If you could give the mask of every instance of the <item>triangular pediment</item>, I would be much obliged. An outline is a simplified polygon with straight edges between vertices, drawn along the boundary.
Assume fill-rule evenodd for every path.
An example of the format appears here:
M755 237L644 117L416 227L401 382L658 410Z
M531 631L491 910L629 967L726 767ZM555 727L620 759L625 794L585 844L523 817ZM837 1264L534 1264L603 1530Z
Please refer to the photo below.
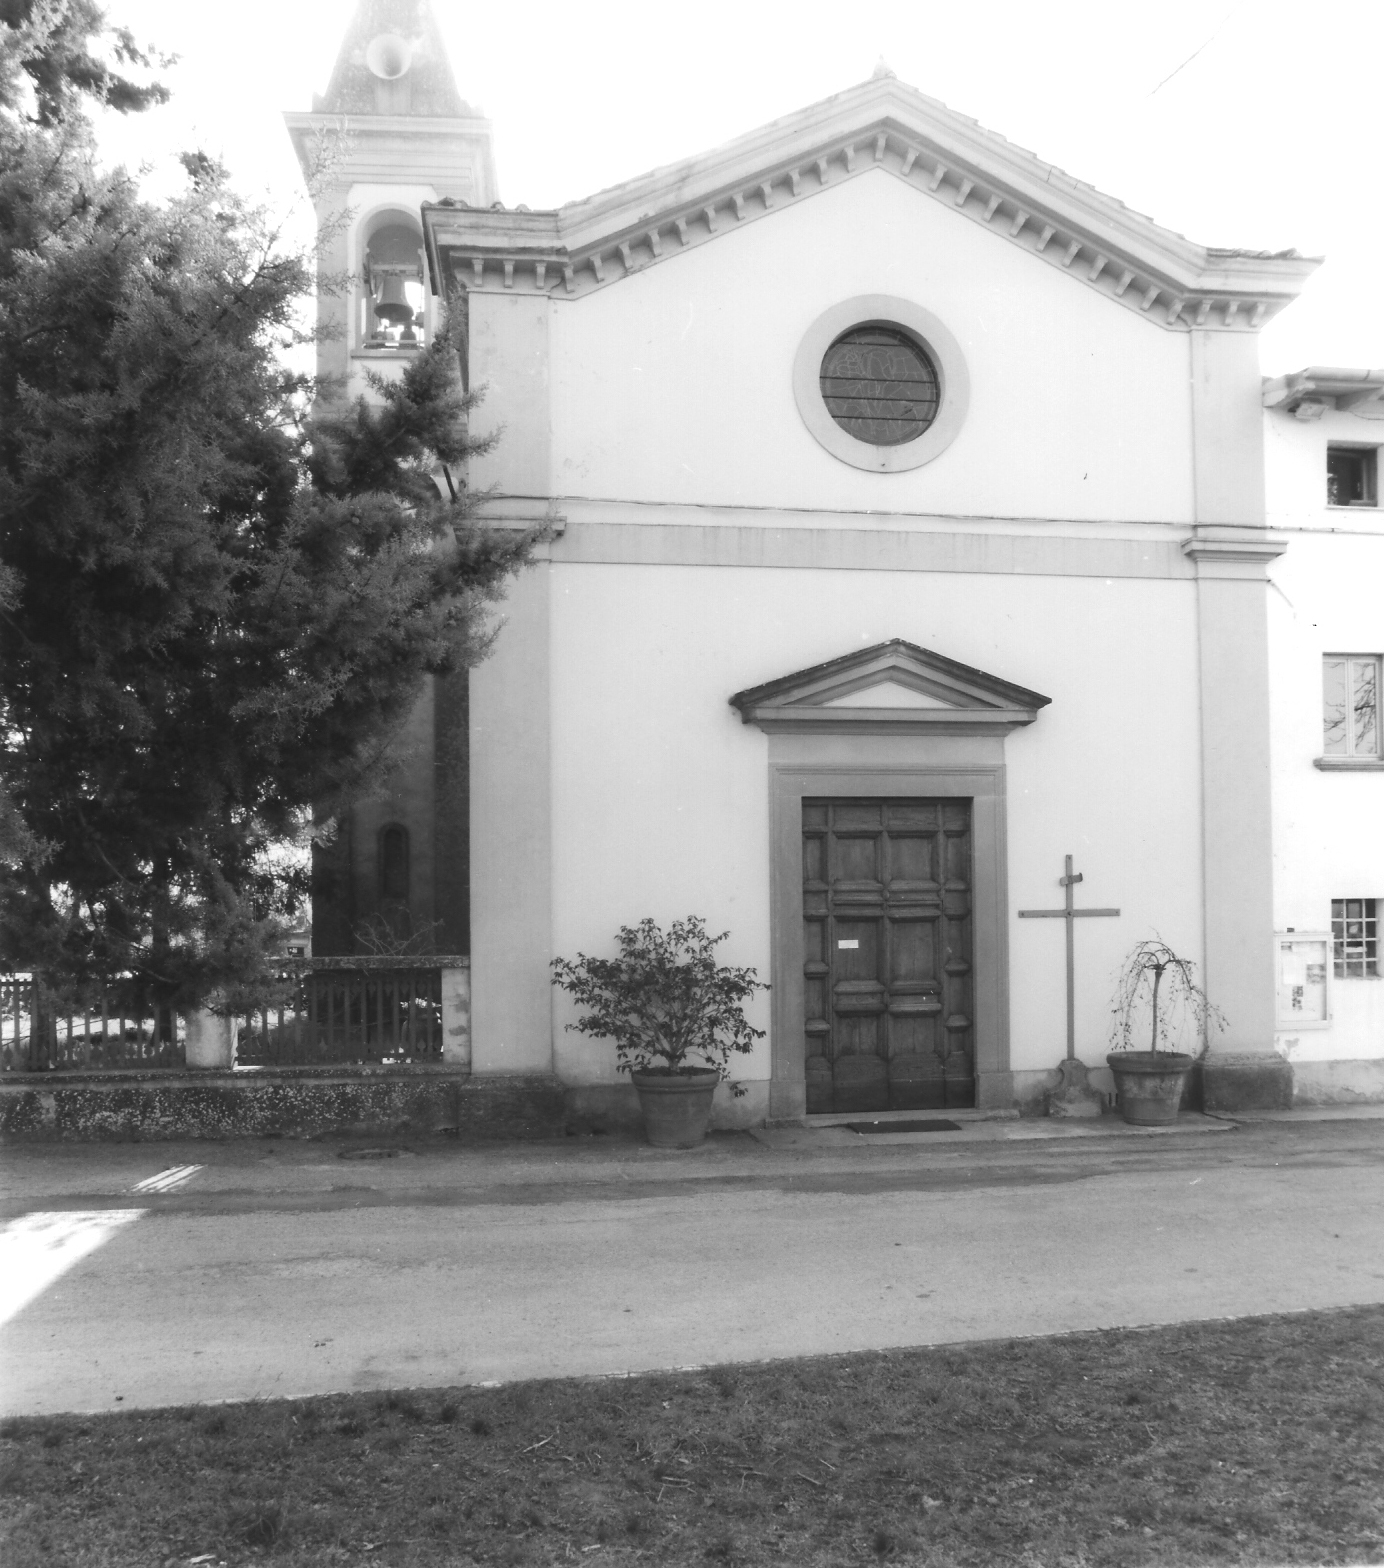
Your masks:
M805 669L735 694L730 700L745 723L776 730L871 729L898 732L1003 734L1016 726L1031 723L1050 698L897 638Z
M893 679L885 679L857 691L831 698L822 706L835 707L912 708L949 708L957 705Z
M874 170L899 179L922 200L935 201L1116 303L1167 329L1255 330L1295 297L1318 262L1288 252L1274 253L1206 248L1162 227L887 74L761 128L709 153L660 169L552 212L474 208L458 203L427 204L423 210L434 287L442 293L456 286L580 297Z

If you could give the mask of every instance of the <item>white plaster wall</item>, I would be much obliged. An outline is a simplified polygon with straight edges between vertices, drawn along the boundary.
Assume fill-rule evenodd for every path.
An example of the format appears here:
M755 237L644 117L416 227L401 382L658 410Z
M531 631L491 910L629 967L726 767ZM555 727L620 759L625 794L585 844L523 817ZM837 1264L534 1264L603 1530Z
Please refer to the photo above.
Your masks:
M1289 550L1272 566L1269 606L1274 825L1275 929L1329 932L1332 899L1347 897L1384 898L1384 773L1325 773L1312 765L1322 753L1322 654L1329 652L1384 652L1384 523L1376 513L1330 511L1321 504L1325 483L1325 439L1320 440L1319 460L1305 465L1317 498L1314 512L1300 517L1318 526L1290 534ZM1279 1046L1293 1061L1384 1058L1384 979L1345 979L1332 981L1332 1020L1330 1028L1279 1034ZM1372 532L1329 533L1326 527L1347 524ZM1278 435L1281 418L1270 421L1271 438ZM1289 446L1298 433L1287 432L1280 445Z
M1063 854L1071 852L1084 875L1079 904L1121 906L1122 918L1083 921L1078 931L1078 1052L1091 1064L1103 1060L1114 975L1128 946L1155 931L1199 961L1202 942L1194 585L1183 581L554 564L552 572L553 941L558 954L612 952L615 928L650 914L661 922L696 912L731 933L724 959L770 973L767 741L727 704L735 691L894 636L905 638L1051 696L1036 724L1008 739L1012 1064L1016 1070L1051 1068L1066 1051L1061 923L1017 919L1017 909L1059 906ZM554 1017L556 1070L569 1082L615 1080L612 1049L562 1029L575 1013L562 995ZM769 1076L767 1044L738 1072L747 1079ZM768 1029L768 999L759 999L751 1018Z
M1382 515L1378 509L1326 507L1326 456L1328 443L1384 446L1384 408L1376 407L1370 419L1351 412L1329 411L1315 420L1303 421L1278 411L1267 411L1264 418L1264 451L1268 523L1271 528L1353 529L1378 527Z
M468 465L468 480L475 493L492 489L506 495L543 496L549 493L550 472L548 390L550 301L528 294L475 293L469 304L469 362L471 386L481 400L469 426L476 437L497 437L491 451L473 456Z
M798 508L1186 522L1192 520L1189 336L1162 329L886 173L873 170L572 302L555 294L552 325L553 487L557 495ZM945 453L920 469L889 475L864 473L833 458L811 437L798 415L790 383L794 356L803 333L825 308L865 292L902 295L938 315L963 345L971 380L970 413L962 432Z

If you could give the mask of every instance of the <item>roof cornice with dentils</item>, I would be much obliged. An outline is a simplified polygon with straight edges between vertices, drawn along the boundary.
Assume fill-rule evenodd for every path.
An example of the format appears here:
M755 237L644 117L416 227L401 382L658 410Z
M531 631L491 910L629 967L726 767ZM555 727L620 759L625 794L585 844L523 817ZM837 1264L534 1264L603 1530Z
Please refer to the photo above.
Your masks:
M451 286L544 293L573 300L868 171L882 170L1162 328L1255 331L1293 300L1321 261L1291 252L1273 253L1208 248L1188 241L888 75L870 80L707 153L654 171L554 211L479 209L444 201L422 209L435 291Z

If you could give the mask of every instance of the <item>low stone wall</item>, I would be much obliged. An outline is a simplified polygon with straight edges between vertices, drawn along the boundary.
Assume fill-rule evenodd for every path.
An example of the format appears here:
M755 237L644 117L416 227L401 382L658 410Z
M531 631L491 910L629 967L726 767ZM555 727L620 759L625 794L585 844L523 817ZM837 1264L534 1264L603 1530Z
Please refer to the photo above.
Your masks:
M412 1066L212 1070L125 1070L4 1075L0 1082L0 1141L152 1141L197 1138L453 1132L467 1140L557 1138L569 1131L635 1129L641 1124L637 1097L630 1083L564 1086L549 1075L471 1076L464 1070ZM1384 1061L1294 1063L1291 1102L1299 1107L1384 1102ZM719 1089L711 1125L722 1130L762 1124L768 1113L767 1084L750 1082L747 1096L737 1101ZM1056 1073L1016 1073L1016 1099L1023 1114L1042 1114L1042 1093L1056 1082ZM1203 1108L1201 1064L1197 1064L1182 1109ZM1109 1075L1096 1068L1092 1082Z
M466 1139L562 1137L567 1119L563 1090L552 1076L472 1076L445 1068L375 1068L294 1068L229 1071L115 1071L99 1073L11 1074L0 1081L0 1137L7 1141L160 1140L264 1136L308 1137L325 1133L432 1133L451 1131Z

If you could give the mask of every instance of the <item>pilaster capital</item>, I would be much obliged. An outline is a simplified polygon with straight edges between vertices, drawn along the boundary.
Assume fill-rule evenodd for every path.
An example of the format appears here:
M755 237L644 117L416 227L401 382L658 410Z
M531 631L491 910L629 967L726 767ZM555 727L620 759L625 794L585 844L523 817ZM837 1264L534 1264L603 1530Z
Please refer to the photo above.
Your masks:
M1195 563L1198 578L1225 578L1249 580L1264 580L1268 564L1287 550L1289 541L1256 526L1202 525L1195 528L1192 536L1181 544L1183 553Z

